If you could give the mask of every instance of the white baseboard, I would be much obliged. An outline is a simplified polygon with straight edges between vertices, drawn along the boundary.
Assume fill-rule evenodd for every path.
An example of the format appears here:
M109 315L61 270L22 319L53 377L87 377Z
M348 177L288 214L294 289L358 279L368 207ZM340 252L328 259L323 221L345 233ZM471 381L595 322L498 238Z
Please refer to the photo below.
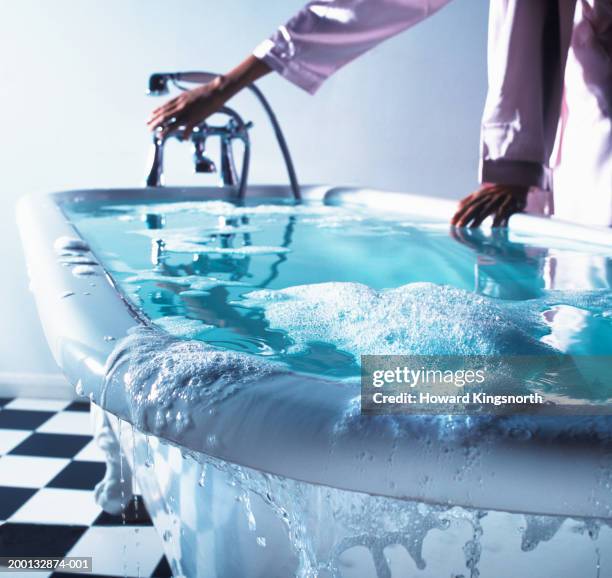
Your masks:
M21 397L51 399L63 399L70 400L78 398L73 386L69 383L63 375L59 373L53 374L31 373L20 373L0 372L0 397L8 398Z

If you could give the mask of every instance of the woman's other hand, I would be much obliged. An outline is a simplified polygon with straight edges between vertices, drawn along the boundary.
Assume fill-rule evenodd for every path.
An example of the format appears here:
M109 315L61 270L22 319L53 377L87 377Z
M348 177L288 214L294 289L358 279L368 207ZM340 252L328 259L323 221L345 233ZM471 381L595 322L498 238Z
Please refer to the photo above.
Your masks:
M523 186L485 183L476 191L463 199L460 203L458 209L452 219L451 224L458 227L479 227L488 216L493 216L493 227L507 227L509 218L514 214L521 212L525 209L529 187Z

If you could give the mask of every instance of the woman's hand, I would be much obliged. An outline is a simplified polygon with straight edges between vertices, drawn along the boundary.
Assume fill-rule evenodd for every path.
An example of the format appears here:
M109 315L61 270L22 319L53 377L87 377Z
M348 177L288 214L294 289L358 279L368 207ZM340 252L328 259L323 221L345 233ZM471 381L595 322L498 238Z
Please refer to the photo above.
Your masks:
M223 92L223 77L217 77L215 80L182 93L154 110L147 124L153 131L161 126L160 135L163 139L180 126L185 126L182 139L187 139L195 127L220 109L229 97Z
M182 138L187 139L195 127L223 107L225 103L242 89L271 71L268 64L251 55L226 75L217 77L212 81L185 92L167 102L153 111L147 125L154 131L161 127L160 136L164 138L181 126L185 127Z
M460 202L459 207L452 219L451 224L458 227L479 227L488 216L493 216L493 227L506 227L511 215L521 212L525 209L529 187L512 185L484 183L477 191L466 197Z

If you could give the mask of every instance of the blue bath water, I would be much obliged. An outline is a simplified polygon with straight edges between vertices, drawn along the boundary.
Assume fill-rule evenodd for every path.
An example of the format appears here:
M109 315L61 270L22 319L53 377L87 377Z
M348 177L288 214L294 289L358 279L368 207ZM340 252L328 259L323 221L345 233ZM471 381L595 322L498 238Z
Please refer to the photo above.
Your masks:
M612 313L611 309L612 253L609 248L549 238L468 229L452 234L447 223L350 208L269 200L241 206L219 201L151 204L74 203L63 208L124 294L151 319L178 336L200 339L218 347L269 357L300 371L338 377L358 376L360 353L468 353L476 340L474 353L524 353L521 348L531 342L572 355L612 355ZM508 347L506 335L517 335ZM463 342L458 351L448 349Z

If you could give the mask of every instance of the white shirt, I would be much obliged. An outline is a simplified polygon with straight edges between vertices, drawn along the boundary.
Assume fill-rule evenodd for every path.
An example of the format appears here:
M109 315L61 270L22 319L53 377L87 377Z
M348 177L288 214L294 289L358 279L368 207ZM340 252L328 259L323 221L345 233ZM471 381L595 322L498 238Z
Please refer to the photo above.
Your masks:
M556 217L612 227L612 130L611 125L612 95L612 0L579 0L576 11L576 0L490 0L488 76L489 89L482 120L480 181L530 186L540 191L539 203L531 202L528 207L550 212L554 209L551 196L554 180ZM255 49L254 54L287 79L313 94L330 75L381 42L413 26L446 5L451 0L319 0L310 2L288 22ZM567 113L563 115L563 135L558 130L566 79ZM558 134L558 148L553 149Z

